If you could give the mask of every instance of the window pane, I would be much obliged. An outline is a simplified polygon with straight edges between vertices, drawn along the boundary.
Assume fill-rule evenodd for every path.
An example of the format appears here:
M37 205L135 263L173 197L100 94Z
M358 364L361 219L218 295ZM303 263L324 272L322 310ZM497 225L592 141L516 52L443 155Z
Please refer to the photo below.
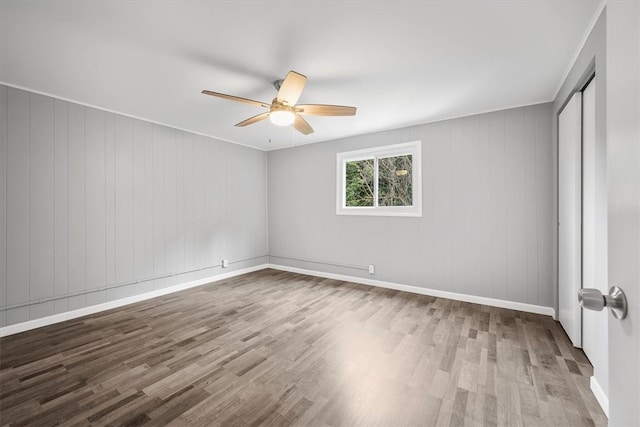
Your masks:
M395 157L379 158L378 163L378 206L412 206L412 155L404 155Z
M345 201L347 207L370 206L374 205L374 159L367 159L356 161L346 162L345 191Z

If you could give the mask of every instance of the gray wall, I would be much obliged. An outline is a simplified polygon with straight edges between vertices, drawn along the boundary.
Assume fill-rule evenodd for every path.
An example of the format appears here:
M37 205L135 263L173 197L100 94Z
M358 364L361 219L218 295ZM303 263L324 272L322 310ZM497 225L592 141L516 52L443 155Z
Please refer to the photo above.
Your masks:
M263 152L0 85L0 327L121 298L168 286L266 262L267 247L266 222L266 156ZM228 258L232 264L227 271L218 266L222 258Z
M555 291L554 248L555 215L552 134L552 104L542 104L372 134L268 152L268 194L270 258L271 263L362 277L408 285L552 307ZM422 140L423 190L423 214L422 218L336 216L336 152L413 141ZM368 264L375 264L376 274L372 277L365 271Z
M269 252L273 263L377 279L403 284L552 307L555 294L554 185L552 167L551 104L543 104L281 150L267 153L0 85L0 225L0 289L0 325L4 326L120 298L265 262ZM422 218L336 216L335 211L335 153L414 140L423 140L423 214ZM220 270L219 261L226 256L232 263L229 270ZM365 271L368 263L377 266L373 277ZM265 186L268 156L268 204Z

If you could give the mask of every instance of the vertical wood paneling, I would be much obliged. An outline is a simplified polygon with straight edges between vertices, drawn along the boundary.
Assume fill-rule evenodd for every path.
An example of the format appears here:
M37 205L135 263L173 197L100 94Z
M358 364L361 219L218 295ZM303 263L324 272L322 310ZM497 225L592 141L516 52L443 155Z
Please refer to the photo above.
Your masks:
M176 204L177 198L176 149L175 130L171 129L164 129L166 137L164 147L164 166L161 171L163 175L164 195L164 223L165 273L172 273L177 271L177 257L179 244L177 233L177 208Z
M526 239L526 243L525 247L526 253L526 300L538 300L539 285L538 276L539 267L538 252L538 231L537 227L538 223L537 212L537 191L536 172L538 160L536 154L536 144L535 107L528 108L524 117L524 138L525 160L524 171L525 175L524 179L525 215L523 227L525 231Z
M246 246L247 242L246 235L248 232L246 217L247 217L247 211L250 207L250 202L247 197L248 193L244 189L244 181L249 177L250 171L247 175L236 173L249 165L243 164L241 156L230 156L235 159L221 166L225 172L225 177L214 177L211 179L227 179L229 188L229 203L226 208L226 218L217 217L218 224L213 228L217 230L223 228L218 225L220 222L228 224L228 229L230 233L239 238L229 243L228 251L230 258L237 258L237 254L247 250ZM305 197L297 191L295 198L301 203L305 203ZM212 253L217 254L223 252L225 249L215 245ZM233 147L232 150L242 151L242 147ZM214 202L218 200L225 200L221 194Z
M133 228L134 233L133 240L134 247L133 252L135 262L134 269L134 274L136 279L141 279L152 276L145 271L145 238L144 234L145 230L145 210L144 212L146 186L145 185L145 130L142 122L136 121L133 124L133 207L134 211Z
M7 283L6 256L7 258L7 230L6 226L7 210L7 114L7 87L0 85L0 306L6 305ZM0 310L0 328L6 324L6 313Z
M8 88L7 135L7 215L6 220L7 258L7 293L6 304L12 304L24 302L30 300L29 279L30 270L29 263L29 190L30 168L29 150L30 146L29 135L29 94L24 91ZM23 312L11 312L12 319L7 318L8 323L17 318L24 318Z
M195 203L194 190L194 167L195 163L194 152L194 134L186 134L183 141L184 145L183 169L184 171L184 200L185 204L184 211L184 222L185 228L184 249L185 270L191 270L195 268L194 247L194 207Z
M440 284L450 289L452 285L452 258L453 250L449 232L453 224L449 213L452 209L452 199L453 195L451 178L448 172L452 167L452 151L450 127L450 122L442 122L433 126L433 155L436 160L433 164L433 199L431 204L433 211L434 246L436 247L434 263L435 274L433 275L434 285Z
M260 175L257 179L262 182L262 191L255 193L260 194L263 200L258 209L262 214L260 218L261 224L258 236L261 242L259 249L260 253L255 256L260 256L264 253L269 253L268 224L268 159L265 153L265 155L259 157L262 167ZM330 236L334 235L337 231L336 223L334 222L327 225L327 234ZM335 194L328 188L326 190L329 194ZM325 209L331 209L328 205Z
M30 310L28 306L24 306L26 307L22 307L11 309L6 310L6 321L7 325L9 325L24 322L30 320Z
M527 258L526 249L526 214L524 186L525 182L525 161L524 108L506 111L507 116L505 122L505 135L507 162L507 198L506 205L508 209L507 220L507 280L508 286L507 299L514 301L523 301L526 297L526 262Z
M116 197L116 180L115 143L116 137L115 122L116 116L111 113L106 113L105 116L105 212L105 253L106 283L111 284L116 283Z
M434 238L434 209L423 209L423 220L418 222L418 262L422 265L422 269L418 273L420 277L417 281L423 281L427 287L433 287L434 280L433 273L435 269L435 261L436 249L433 244ZM425 128L422 138L422 154L423 200L434 200L434 173L433 169L434 159L434 147L433 128ZM420 140L419 136L413 140Z
M217 264L225 256L233 261L265 254L266 227L264 223L266 202L263 167L267 156L259 151L235 146L208 138L0 85L0 309L17 303L25 306L0 311L0 327L144 292L216 273L217 268L190 274L186 271ZM227 177L230 171L241 171L245 166L250 170L232 188L238 202L230 201ZM168 273L177 275L168 279L153 279ZM228 232L231 216L236 234ZM226 239L234 239L240 243L229 245ZM61 297L40 303L37 299ZM135 280L140 283L114 287Z
M467 232L467 263L468 267L465 271L465 284L464 293L471 294L482 292L482 273L483 269L482 256L482 245L485 226L481 212L484 189L482 179L484 166L482 162L483 148L480 141L481 133L480 123L485 116L473 116L466 119L464 127L467 141L466 162L466 172L465 179L467 183L467 193L465 213L465 228Z
M206 226L205 222L206 218L205 203L206 199L205 194L205 167L207 159L204 155L205 144L199 136L194 136L193 141L193 175L194 215L193 223L194 231L194 243L193 247L194 261L194 268L204 267L208 258L207 253L207 245Z
M280 187L282 178L272 180L270 174L268 180L269 187L268 193L273 195L275 203L269 204L269 224L273 225L275 231L284 229L284 223L292 218L286 214L288 201L288 197L280 196ZM288 151L271 151L268 156L269 158L269 170L281 170L288 166L287 159ZM286 239L271 239L269 249L272 253L280 255L284 254L285 246L288 251L293 243ZM342 254L345 250L343 245L342 222L337 222L335 226L337 230L335 235L336 249L334 256L338 259L344 259ZM290 196L291 189L287 187Z
M83 295L79 295L70 297L67 300L68 311L69 310L74 310L82 308L86 306L87 306L86 301L86 297L83 293Z
M89 306L99 304L108 301L106 295L107 291L103 290L99 291L98 291L87 293L86 296L86 305Z
M509 178L506 171L506 165L505 116L504 112L490 113L491 127L491 149L493 161L492 166L492 184L487 190L492 204L494 208L490 228L491 228L492 280L493 285L489 297L506 298L507 292L507 262L506 227L508 212L506 194L507 182Z
M33 304L28 307L29 311L29 318L33 320L34 319L42 318L43 317L50 316L54 314L54 301L48 301L43 303L37 303Z
M106 153L105 112L91 108L86 108L85 132L86 178L86 289L94 289L104 287L106 283L106 172L105 157Z
M479 248L481 252L481 274L480 295L491 295L493 287L492 276L493 276L491 248L492 231L491 228L494 207L491 203L489 190L493 184L492 179L493 160L491 149L491 115L483 115L479 117L478 142L479 147L478 154L478 164L480 165L478 182L481 189L484 189L478 194L480 201L480 237Z
M208 265L221 262L222 258L227 257L231 259L238 259L238 253L236 248L244 244L239 240L245 240L244 231L240 231L237 225L237 219L234 221L229 218L229 208L233 209L239 195L242 191L239 181L243 179L242 175L236 172L242 169L243 165L239 165L241 156L241 147L224 145L225 146L216 146L205 142L208 155L215 168L205 169L207 182L219 182L223 184L207 192L207 205L206 209L209 229L213 231L209 243L209 258L204 262ZM231 242L226 239L227 234L239 237ZM222 204L222 200L228 200L227 207ZM221 151L224 155L216 155ZM235 158L237 154L240 158Z
M314 260L362 265L376 264L376 279L416 286L552 307L553 273L553 202L551 142L551 104L519 108L322 143L269 152L269 242L271 255L297 256L313 245ZM335 216L335 166L327 167L339 152L416 140L423 142L423 218ZM345 270L313 262L302 263L275 258L276 262L331 272L343 272ZM318 231L328 227L339 230L336 234L307 231L309 224ZM302 191L320 200L312 204ZM353 274L371 278L365 272L349 271ZM315 167L320 161L325 167Z
M68 104L68 113L68 198L68 292L73 293L85 290L86 276L85 270L86 266L86 261L85 209L86 205L85 170L85 108L74 104ZM85 298L81 296L73 299L73 303L78 305L77 309L85 303L79 302ZM74 309L70 304L69 309Z
M29 208L29 229L30 299L39 299L54 296L54 217L54 171L53 167L54 145L54 106L53 99L39 95L30 94L30 147ZM31 317L40 315L36 309ZM51 314L54 309L51 305Z
M466 179L467 169L465 162L468 142L465 139L464 128L463 124L466 118L461 120L461 125L457 126L450 122L447 123L451 134L451 139L450 143L452 152L452 161L450 165L450 170L452 207L447 213L453 223L445 230L450 234L452 253L452 257L458 262L464 265L467 261L467 246L465 217L467 208L467 198L468 184ZM464 292L465 269L455 268L450 271L452 283L451 290L455 292Z
M556 255L556 233L557 228L555 199L548 194L555 194L553 162L553 148L550 142L552 138L551 130L552 124L552 116L547 109L537 105L535 109L536 161L536 177L537 183L536 192L537 226L538 234L537 247L539 263L538 273L540 286L539 291L539 297L541 301L549 301L549 306L554 302L556 293L554 284L556 283L555 267Z
M6 234L6 270L6 299L2 304L15 304L48 292L63 295L94 286L109 285L218 263L222 257L237 258L259 255L265 243L264 214L250 212L265 208L263 176L258 173L265 154L135 120L2 87L4 95L6 139L5 179L6 227L0 227ZM323 186L316 193L323 197L317 204L308 197L309 181L288 187L287 178L273 173L291 170L277 166L297 164L304 173L305 165L298 157L306 148L270 153L270 203L280 206L271 222L284 225L271 229L273 248L309 248L306 238L342 240L342 245L322 241L308 253L336 261L346 257L365 264L376 255L377 269L385 280L417 281L417 285L551 306L553 275L553 189L550 109L541 105L349 139L361 146L390 144L410 139L423 139L425 211L422 219L387 219L335 218L333 189L323 187L334 179L333 162L330 168L312 168ZM151 289L152 283L105 292L96 292L32 306L32 317L74 308ZM7 324L29 319L28 307L3 312ZM317 149L314 159L334 159L335 144L328 143ZM390 248L394 230L409 236L401 250ZM365 230L382 226L384 234L363 237ZM313 233L304 232L310 222L318 229ZM248 166L249 171L241 177L234 172ZM47 250L55 252L53 260L46 258ZM44 253L45 263L33 264ZM155 286L164 287L168 282L160 279ZM248 192L257 193L250 200L245 197ZM36 204L45 206L33 213ZM278 161L286 151L286 161ZM307 200L306 207L296 203ZM322 229L339 231L322 233Z
M144 176L145 186L143 210L144 225L143 229L144 243L144 278L153 277L154 271L154 242L153 203L153 141L152 124L145 122L142 123L144 138L144 156L145 160L144 167ZM153 290L153 282L149 282L142 285L148 287L147 290Z
M224 233L220 226L226 219L228 211L226 206L219 210L214 208L218 200L220 187L216 186L207 192L207 183L214 182L222 182L223 186L230 185L233 189L233 184L227 175L228 169L226 164L220 161L222 157L214 156L214 148L204 137L199 137L200 145L203 155L200 163L202 180L204 185L201 188L203 196L204 204L203 210L205 215L202 219L203 241L202 247L203 253L201 264L203 266L211 265L215 260L220 258L220 253L227 250L227 247L221 248L221 233ZM226 224L230 229L234 228L232 223ZM233 198L229 200L230 205L234 203ZM215 181L216 177L219 177L220 181Z
M54 218L54 294L58 296L68 294L68 239L69 235L68 222L68 155L67 142L68 138L67 125L68 120L67 113L67 102L56 100L54 106ZM54 302L54 313L66 311L66 299Z
M116 256L116 283L128 282L134 279L133 224L133 176L132 133L133 121L129 118L116 116L115 125L115 212L116 234L115 238Z
M58 298L53 301L54 307L54 314L58 314L63 313L69 310L68 305L68 298Z
M153 220L154 264L154 278L166 274L165 253L165 217L164 213L165 205L165 143L166 138L165 131L162 127L156 125L152 125L153 145L153 151L152 155L153 161L153 209L152 216ZM160 288L164 286L164 279L154 280L154 288Z
M318 259L330 249L327 245L336 246L333 242L337 241L337 236L332 239L327 237L337 234L338 224L334 218L334 222L330 220L318 227L309 227L306 229L309 234L309 239L318 243L313 245L304 245L310 259ZM332 196L335 190L329 185L319 188L318 194L312 194L304 191L304 201L311 209L319 211L325 210L336 209L332 206L327 206L323 201ZM306 165L306 174L313 176L320 175L327 164L332 164L332 168L336 167L332 163L333 157L318 146L316 152L318 157L318 161L311 165ZM247 224L255 228L259 228L266 227L265 218L248 218ZM252 167L254 174L264 174L266 171L265 165L256 163ZM257 209L258 203L265 204L266 202L252 197L249 201L251 205L250 209L254 210ZM267 244L263 242L263 246L254 247L250 249L256 253L262 253Z
M259 256L267 251L266 238L266 234L262 231L267 229L266 215L254 215L253 212L259 212L263 210L267 204L266 196L266 192L254 192L253 187L254 183L264 181L266 172L265 163L263 158L252 156L244 156L251 160L252 164L252 173L249 178L245 183L245 190L255 197L249 198L250 206L247 215L247 221L249 232L247 240L250 246L247 252L254 256ZM330 233L333 231L331 228L325 228L324 233ZM318 209L330 209L330 207L322 207L318 206ZM256 239L252 236L262 236Z
M267 153L268 171L267 181L268 206L269 229L267 234L269 238L269 254L284 254L285 246L290 244L289 239L279 238L271 239L271 233L282 229L282 223L290 218L281 212L285 209L283 202L280 202L283 198L280 193L280 189L275 186L281 183L282 179L279 175L274 173L273 170L279 170L283 168L286 160L286 155L288 151L282 150L277 151L271 151ZM341 221L336 221L332 224L335 228L335 234L340 235L343 224ZM339 245L335 245L337 246L335 255L340 259L345 258L339 256L344 249ZM334 242L339 240L334 237ZM335 172L335 165L333 171Z
M185 190L184 179L184 152L185 132L175 132L175 154L174 161L176 177L176 194L175 207L176 223L175 256L176 258L174 267L176 272L185 270L184 253L185 255L185 198L184 194ZM181 280L177 276L174 280Z

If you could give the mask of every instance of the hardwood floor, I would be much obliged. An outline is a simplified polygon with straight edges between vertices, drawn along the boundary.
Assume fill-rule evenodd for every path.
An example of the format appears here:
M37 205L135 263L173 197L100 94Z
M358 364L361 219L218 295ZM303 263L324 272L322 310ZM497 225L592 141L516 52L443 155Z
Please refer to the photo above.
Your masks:
M0 425L230 425L394 426L467 425L606 425L607 421L588 387L592 368L581 351L572 348L560 326L549 317L271 270L254 273L0 339Z

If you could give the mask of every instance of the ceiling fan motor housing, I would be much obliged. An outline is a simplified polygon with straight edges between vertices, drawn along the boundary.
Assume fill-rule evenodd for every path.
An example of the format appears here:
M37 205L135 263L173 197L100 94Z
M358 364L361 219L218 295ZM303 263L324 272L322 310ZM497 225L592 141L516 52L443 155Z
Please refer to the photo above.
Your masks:
M279 91L281 87L284 80L285 79L278 79L273 81L273 85L277 91Z

